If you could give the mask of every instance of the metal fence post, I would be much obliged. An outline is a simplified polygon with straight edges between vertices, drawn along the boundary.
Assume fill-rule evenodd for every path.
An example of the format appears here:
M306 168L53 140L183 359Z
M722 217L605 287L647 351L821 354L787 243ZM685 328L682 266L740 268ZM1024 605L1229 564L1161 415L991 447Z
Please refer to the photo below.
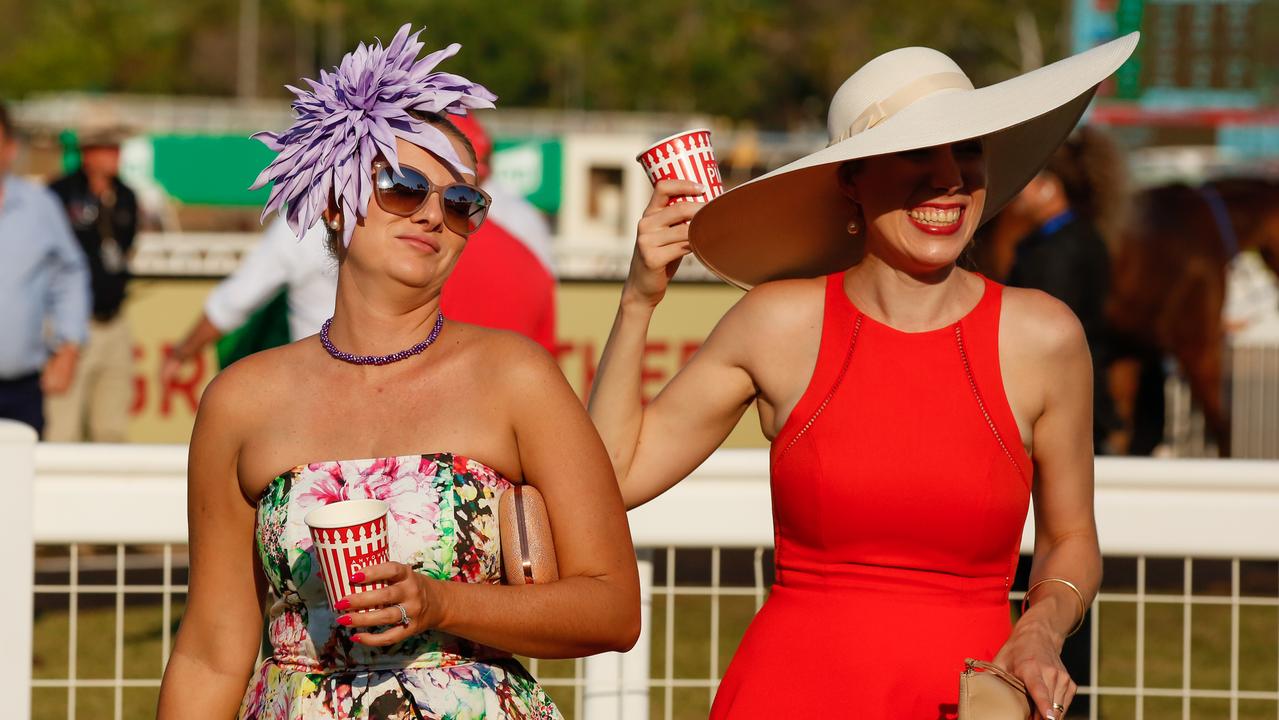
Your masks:
M653 550L640 548L637 552L641 599L641 632L635 646L627 653L607 653L586 658L583 682L584 710L581 716L586 720L649 720L649 675L652 638L651 625L653 590Z
M6 476L6 499L0 506L0 545L11 559L6 571L0 578L0 597L5 597L18 621L10 630L7 652L0 653L0 674L14 691L8 700L6 713L16 718L29 718L31 713L31 689L33 614L34 546L33 527L36 432L27 425L0 419L0 464Z

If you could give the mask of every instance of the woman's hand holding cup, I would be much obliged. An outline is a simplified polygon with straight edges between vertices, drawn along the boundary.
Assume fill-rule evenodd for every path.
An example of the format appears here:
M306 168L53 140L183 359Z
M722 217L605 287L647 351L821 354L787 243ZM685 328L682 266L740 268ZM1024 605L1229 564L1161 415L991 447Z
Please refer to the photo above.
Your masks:
M710 129L696 128L659 140L637 156L637 160L654 186L654 192L637 228L637 242L623 296L623 304L634 304L651 309L661 301L672 278L684 257L691 252L689 241L689 222L702 206L725 191L712 146Z
M624 299L651 307L657 305L663 297L670 281L683 258L691 252L688 237L688 223L705 204L700 202L673 202L675 198L700 195L706 192L706 187L692 181L676 179L664 179L655 184L651 199L637 227L636 245L624 291Z
M346 613L338 617L338 624L354 629L374 627L385 628L379 632L360 632L351 636L354 641L367 646L389 646L430 629L439 627L442 621L441 582L414 571L407 565L396 562L386 562L357 571L351 578L352 587L385 583L385 587L364 591L358 591L341 599L335 606L335 610Z

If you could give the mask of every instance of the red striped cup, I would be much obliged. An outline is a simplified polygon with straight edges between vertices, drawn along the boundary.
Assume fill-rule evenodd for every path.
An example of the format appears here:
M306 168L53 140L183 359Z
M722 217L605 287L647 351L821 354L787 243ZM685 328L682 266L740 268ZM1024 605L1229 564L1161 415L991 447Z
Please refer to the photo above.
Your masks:
M304 517L304 522L309 526L331 608L341 599L351 594L386 587L386 583L375 583L352 586L350 576L363 568L390 561L387 537L388 504L380 500L364 499L335 502L312 510Z
M707 190L701 195L680 196L673 198L670 202L707 202L724 193L724 186L710 140L710 131L706 129L693 129L660 140L636 157L653 184L668 178L688 180L701 184Z

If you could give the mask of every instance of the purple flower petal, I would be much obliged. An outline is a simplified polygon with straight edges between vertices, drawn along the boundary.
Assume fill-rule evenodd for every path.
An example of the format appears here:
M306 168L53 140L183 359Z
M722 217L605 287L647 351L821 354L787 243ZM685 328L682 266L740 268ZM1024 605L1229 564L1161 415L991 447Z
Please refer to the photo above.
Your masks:
M408 23L400 27L389 43L360 44L330 71L320 70L319 80L303 79L309 90L290 85L285 87L297 98L291 104L297 119L284 133L259 133L253 136L279 155L256 178L253 189L273 184L262 217L272 212L284 213L299 238L322 216L332 197L343 214L344 243L349 243L354 228L365 215L372 196L371 162L379 153L398 169L396 138L416 143L463 173L475 172L458 156L448 138L437 129L409 115L410 108L462 115L471 109L492 107L496 96L482 86L455 74L432 72L439 63L457 53L461 46L454 44L418 59L424 45Z

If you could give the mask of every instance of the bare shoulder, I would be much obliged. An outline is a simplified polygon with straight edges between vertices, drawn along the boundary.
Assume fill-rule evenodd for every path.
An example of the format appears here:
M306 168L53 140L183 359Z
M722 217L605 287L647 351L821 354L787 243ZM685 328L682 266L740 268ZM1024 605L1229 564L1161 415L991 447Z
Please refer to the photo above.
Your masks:
M744 295L725 316L720 325L724 331L749 338L754 342L761 340L781 340L794 331L806 329L815 323L820 324L824 306L825 278L809 278L767 282L753 288Z
M770 319L790 314L806 307L810 308L815 307L820 309L824 305L825 277L813 278L781 280L764 283L753 288L745 294L735 307L759 319Z
M550 382L564 379L557 363L548 351L537 343L518 333L462 323L454 323L453 327L457 335L457 347L465 363L483 376L503 385L510 383L527 388L530 381Z
M313 353L308 353L305 344L319 342L313 338L308 338L282 346L258 352L238 360L218 373L205 389L200 401L200 414L233 421L239 424L248 424L252 418L269 416L280 395L289 392L301 378L306 377L306 367Z
M1040 290L1010 287L1005 287L1003 291L1001 321L1001 333L1010 338L1016 338L1018 344L1030 355L1043 360L1069 357L1081 352L1086 354L1088 348L1082 326L1076 316L1065 303Z

